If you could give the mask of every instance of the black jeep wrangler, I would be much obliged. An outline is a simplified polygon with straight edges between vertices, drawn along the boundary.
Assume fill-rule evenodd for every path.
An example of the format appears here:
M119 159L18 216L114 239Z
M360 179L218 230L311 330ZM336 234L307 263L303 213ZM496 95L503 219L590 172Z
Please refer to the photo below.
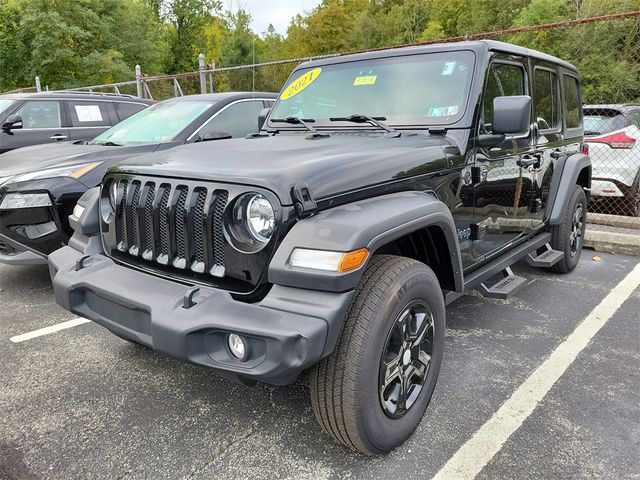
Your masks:
M70 220L76 232L68 245L48 257L57 300L66 309L101 324L119 336L213 370L226 377L243 382L289 383L310 369L311 400L318 422L327 433L353 450L379 455L401 444L416 429L432 396L443 356L446 305L474 287L487 296L504 298L525 285L524 279L512 273L509 266L525 257L531 264L565 274L576 267L582 248L592 164L582 150L583 133L580 88L576 68L558 58L504 43L481 41L396 49L336 57L303 64L293 72L260 133L241 139L185 146L121 162L106 173L102 187L86 192Z

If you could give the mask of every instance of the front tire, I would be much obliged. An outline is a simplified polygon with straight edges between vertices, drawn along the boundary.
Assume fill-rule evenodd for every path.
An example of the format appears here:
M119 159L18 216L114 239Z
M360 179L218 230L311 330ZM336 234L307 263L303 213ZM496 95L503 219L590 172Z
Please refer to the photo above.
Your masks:
M587 202L585 193L581 186L576 185L564 213L562 223L552 226L550 230L552 235L551 241L551 245L554 250L558 250L564 252L563 259L550 268L553 271L559 273L570 273L577 265L580 258L584 242L584 237L586 226Z
M370 455L387 453L403 443L415 430L422 418L433 393L438 375L444 349L445 307L441 287L433 271L421 262L401 257L381 255L373 258L363 275L350 308L339 340L333 353L317 365L311 376L311 401L316 418L323 430L339 442L354 450Z

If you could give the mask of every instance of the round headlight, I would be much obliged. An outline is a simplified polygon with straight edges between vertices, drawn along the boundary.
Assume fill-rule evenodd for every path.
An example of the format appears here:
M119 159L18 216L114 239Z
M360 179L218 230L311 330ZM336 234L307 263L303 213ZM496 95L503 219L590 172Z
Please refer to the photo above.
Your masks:
M246 219L248 231L255 240L264 244L268 243L273 233L275 225L275 216L273 208L269 201L262 195L258 194L254 194L246 201Z
M115 209L116 211L117 191L117 182L113 180L109 184L108 188L108 192L109 200L110 204L114 211Z

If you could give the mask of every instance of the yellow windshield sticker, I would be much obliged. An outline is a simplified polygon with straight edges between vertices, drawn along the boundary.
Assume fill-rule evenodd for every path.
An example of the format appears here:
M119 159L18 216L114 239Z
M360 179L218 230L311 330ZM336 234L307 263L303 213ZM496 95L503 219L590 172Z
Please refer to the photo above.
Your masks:
M321 73L321 68L317 68L309 72L308 72L294 80L282 93L280 97L281 100L287 100L293 97L302 91L314 82Z
M373 85L375 84L377 79L377 75L368 75L366 76L359 76L355 79L353 84L354 86Z

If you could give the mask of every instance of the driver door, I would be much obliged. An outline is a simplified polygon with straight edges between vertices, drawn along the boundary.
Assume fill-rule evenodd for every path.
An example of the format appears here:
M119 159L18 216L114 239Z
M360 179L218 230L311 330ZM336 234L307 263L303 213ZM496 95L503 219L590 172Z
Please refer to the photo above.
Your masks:
M531 128L527 135L508 135L503 142L497 146L477 149L475 164L479 179L474 188L474 224L472 225L473 255L476 261L480 261L530 231L530 205L532 193L532 176L526 164L531 160ZM493 101L496 96L530 95L527 78L528 64L527 59L522 57L495 55L489 67L485 83L480 130L481 134L491 133L491 125L493 114Z
M15 111L10 115L19 115L22 119L22 128L14 129L9 132L2 132L2 151L7 151L22 147L46 143L53 143L60 141L67 140L69 136L69 132L68 128L64 127L62 106L60 101L48 100L29 100L23 104Z

